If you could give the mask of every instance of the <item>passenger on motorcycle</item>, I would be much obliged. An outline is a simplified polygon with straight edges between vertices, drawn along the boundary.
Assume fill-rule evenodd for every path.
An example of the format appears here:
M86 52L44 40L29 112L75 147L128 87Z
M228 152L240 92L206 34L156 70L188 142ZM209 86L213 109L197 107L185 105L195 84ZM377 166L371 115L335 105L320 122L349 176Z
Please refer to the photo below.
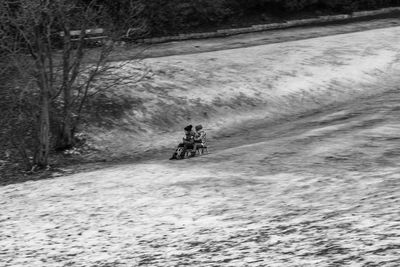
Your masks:
M199 125L195 126L194 144L193 150L192 151L191 156L195 156L195 154L198 148L204 147L206 144L206 134L204 130L202 125Z

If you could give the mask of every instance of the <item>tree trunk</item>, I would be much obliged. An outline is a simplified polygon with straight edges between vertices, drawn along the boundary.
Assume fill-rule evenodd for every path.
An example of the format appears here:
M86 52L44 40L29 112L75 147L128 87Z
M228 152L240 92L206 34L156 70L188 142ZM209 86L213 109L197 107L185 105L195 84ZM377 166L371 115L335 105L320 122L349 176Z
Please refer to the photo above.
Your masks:
M48 159L50 146L49 115L49 95L47 91L41 93L41 108L39 120L38 139L38 146L36 155L35 159L35 163L38 167L42 168L48 166Z
M64 107L64 117L62 122L60 131L57 142L57 149L62 150L71 148L74 144L73 132L72 129L73 129L72 124L73 123L72 118L72 113L69 101L67 100L66 100L67 102ZM70 96L64 96L65 98L66 99L70 99Z
M74 144L73 131L72 122L73 124L72 115L72 90L73 78L70 72L73 68L71 65L71 54L72 48L69 25L64 25L63 52L63 79L62 83L63 99L63 115L57 138L56 147L57 150L63 150L71 148Z

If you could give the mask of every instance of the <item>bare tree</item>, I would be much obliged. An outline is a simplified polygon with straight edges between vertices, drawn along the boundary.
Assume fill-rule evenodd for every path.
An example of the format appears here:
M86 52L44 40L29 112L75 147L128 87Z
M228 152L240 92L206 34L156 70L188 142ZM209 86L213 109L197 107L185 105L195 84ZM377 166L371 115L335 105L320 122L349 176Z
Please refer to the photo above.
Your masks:
M141 77L141 74L127 75L119 75L114 71L122 66L109 62L109 57L113 49L112 26L108 31L108 40L93 41L91 34L92 29L104 25L113 26L98 0L87 1L69 0L6 0L0 3L0 55L3 60L0 69L12 70L13 79L23 83L24 89L32 92L30 100L36 108L37 112L33 112L32 116L37 116L35 133L37 133L33 164L39 167L47 167L52 136L55 140L55 146L60 149L71 148L74 144L74 133L80 121L85 104L92 95L99 91L120 83L133 82ZM97 47L90 50L89 57L87 52L91 42L95 42ZM112 82L97 83L99 76ZM107 29L103 26L98 32L105 33Z
M55 17L49 12L50 1L4 1L0 9L1 27L2 40L1 38L0 48L9 64L7 69L14 69L18 72L20 77L25 77L28 72L39 90L38 105L40 108L37 128L37 149L35 152L35 163L40 166L46 166L49 152L50 124L49 112L50 108L50 99L52 92L52 79L47 70L52 67L51 43L49 40L51 34L50 29ZM30 55L31 59L27 60L25 53Z

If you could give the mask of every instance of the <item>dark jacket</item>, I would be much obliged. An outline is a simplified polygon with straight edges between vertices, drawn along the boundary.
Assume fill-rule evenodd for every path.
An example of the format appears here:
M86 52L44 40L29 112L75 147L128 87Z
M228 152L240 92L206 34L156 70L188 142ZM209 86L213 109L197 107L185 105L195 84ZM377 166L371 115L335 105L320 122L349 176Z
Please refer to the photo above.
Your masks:
M183 139L183 143L194 143L195 133L192 131L187 134L185 134L185 137Z

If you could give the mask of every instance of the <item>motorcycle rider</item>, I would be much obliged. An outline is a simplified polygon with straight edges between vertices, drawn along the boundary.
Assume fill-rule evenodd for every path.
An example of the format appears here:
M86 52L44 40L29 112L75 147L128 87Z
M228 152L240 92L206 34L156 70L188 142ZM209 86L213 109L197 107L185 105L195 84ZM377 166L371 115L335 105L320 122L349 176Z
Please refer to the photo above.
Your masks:
M185 154L187 149L193 149L194 147L194 142L195 132L192 130L193 126L191 125L189 125L185 127L184 130L185 135L182 140L182 143L180 143L171 157L170 160L175 159L179 159L183 158Z

